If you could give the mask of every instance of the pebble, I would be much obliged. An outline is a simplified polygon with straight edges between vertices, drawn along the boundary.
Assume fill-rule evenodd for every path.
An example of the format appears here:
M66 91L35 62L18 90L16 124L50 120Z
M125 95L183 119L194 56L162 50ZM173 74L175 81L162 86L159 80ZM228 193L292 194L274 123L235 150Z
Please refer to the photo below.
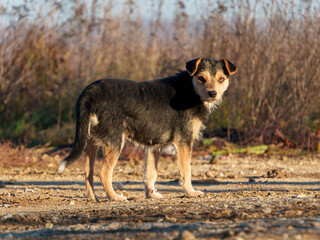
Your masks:
M4 220L9 219L13 217L11 214L5 214L1 216L1 219Z
M69 202L69 205L75 205L75 200L74 202L73 200Z
M124 187L122 183L114 183L113 186L114 190L124 190Z
M308 196L304 194L300 194L295 197L300 198L306 198Z
M25 213L21 212L20 212L16 214L17 216L21 217L25 217L27 215Z
M55 224L59 222L59 218L56 216L55 216L51 218L51 222L54 224Z
M47 222L45 225L45 228L50 229L54 228L53 227L53 224L51 222Z
M25 192L34 192L34 190L32 189L27 188L26 187Z
M177 219L174 217L170 217L166 215L165 218L167 221L175 223L176 221L177 223Z
M253 183L256 182L254 178L253 177L249 177L249 182Z
M267 208L264 208L263 207L262 212L266 214L270 214L272 211L273 210L269 207L265 207Z
M74 224L76 225L72 225L68 227L73 231L77 231L84 230L85 229L85 225L81 224ZM97 225L97 229L100 228L100 225ZM90 228L91 230L91 227Z
M1 182L0 183L0 188L5 188L6 187L5 183Z
M208 171L204 174L208 177L211 178L215 178L215 173L212 171Z
M186 230L182 232L181 236L181 240L193 240L197 238L195 237L194 234L187 230Z
M320 222L314 222L311 224L315 227L320 228Z
M104 228L103 230L106 230L104 231L109 230L107 231L112 230L116 230L120 228L121 228L121 223L117 222L112 222L114 223L107 224Z
M243 223L239 225L239 228L245 229L244 228L248 229L252 229L251 228L247 223Z

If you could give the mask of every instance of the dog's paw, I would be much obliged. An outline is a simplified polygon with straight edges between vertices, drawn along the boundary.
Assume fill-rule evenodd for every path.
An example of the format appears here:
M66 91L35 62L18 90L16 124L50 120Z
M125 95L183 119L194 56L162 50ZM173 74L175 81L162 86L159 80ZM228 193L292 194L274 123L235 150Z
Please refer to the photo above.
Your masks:
M95 203L99 202L99 201L96 195L90 196L91 195L87 195L86 198L88 202L95 202Z
M196 197L201 195L205 195L204 194L202 191L198 191L194 190L193 191L187 192L187 195L190 197Z
M97 197L93 198L89 197L87 197L87 201L89 202L98 203L99 201Z
M163 198L163 195L155 191L150 191L146 193L146 198L150 198L159 199Z
M125 196L121 193L119 194L114 196L109 199L112 201L127 201L127 197Z

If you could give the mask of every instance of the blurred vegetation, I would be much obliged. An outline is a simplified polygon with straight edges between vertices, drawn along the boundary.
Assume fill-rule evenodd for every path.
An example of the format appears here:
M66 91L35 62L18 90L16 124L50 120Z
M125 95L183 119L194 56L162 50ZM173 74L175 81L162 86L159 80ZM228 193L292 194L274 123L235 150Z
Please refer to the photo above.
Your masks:
M282 0L264 1L235 0L219 1L202 1L196 15L191 15L187 12L184 1L176 1L173 21L166 19L163 1L145 1L150 5L151 19L142 19L137 1L129 0L122 4L120 13L116 14L113 1L94 0L90 1L72 0L66 4L57 0L40 1L30 0L18 6L8 8L0 3L0 37L0 138L18 139L35 143L44 143L50 141L55 145L71 143L74 135L74 108L76 100L85 85L100 78L126 78L138 81L149 80L174 74L180 69L184 69L185 62L198 56L220 58L225 57L238 66L240 70L232 79L224 104L211 117L208 124L208 136L220 129L226 129L226 138L231 139L233 134L238 134L239 143L269 144L279 140L311 150L318 150L320 134L320 100L319 96L320 84L320 5L313 1L286 1Z

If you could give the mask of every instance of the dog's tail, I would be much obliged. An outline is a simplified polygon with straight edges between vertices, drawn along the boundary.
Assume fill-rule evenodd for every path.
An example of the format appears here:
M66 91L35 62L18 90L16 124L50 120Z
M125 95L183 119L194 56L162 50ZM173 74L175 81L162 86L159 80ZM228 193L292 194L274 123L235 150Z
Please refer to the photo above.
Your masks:
M78 103L76 109L76 131L74 143L72 149L70 153L60 164L59 168L58 173L62 173L68 165L69 165L75 161L81 156L82 152L85 148L86 147L88 134L89 126L90 115L86 110L86 108L79 106L82 104Z

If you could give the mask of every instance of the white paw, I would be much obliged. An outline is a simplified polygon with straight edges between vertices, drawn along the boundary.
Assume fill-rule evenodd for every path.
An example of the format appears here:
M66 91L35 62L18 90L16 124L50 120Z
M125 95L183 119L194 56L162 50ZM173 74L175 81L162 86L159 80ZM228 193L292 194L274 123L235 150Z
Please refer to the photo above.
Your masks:
M146 198L150 198L159 199L163 198L163 195L153 190L146 192Z
M187 195L190 197L196 197L201 195L205 195L204 194L202 191L198 191L195 190L187 192Z
M127 201L127 197L126 197L121 193L112 197L110 197L110 200L113 201Z

